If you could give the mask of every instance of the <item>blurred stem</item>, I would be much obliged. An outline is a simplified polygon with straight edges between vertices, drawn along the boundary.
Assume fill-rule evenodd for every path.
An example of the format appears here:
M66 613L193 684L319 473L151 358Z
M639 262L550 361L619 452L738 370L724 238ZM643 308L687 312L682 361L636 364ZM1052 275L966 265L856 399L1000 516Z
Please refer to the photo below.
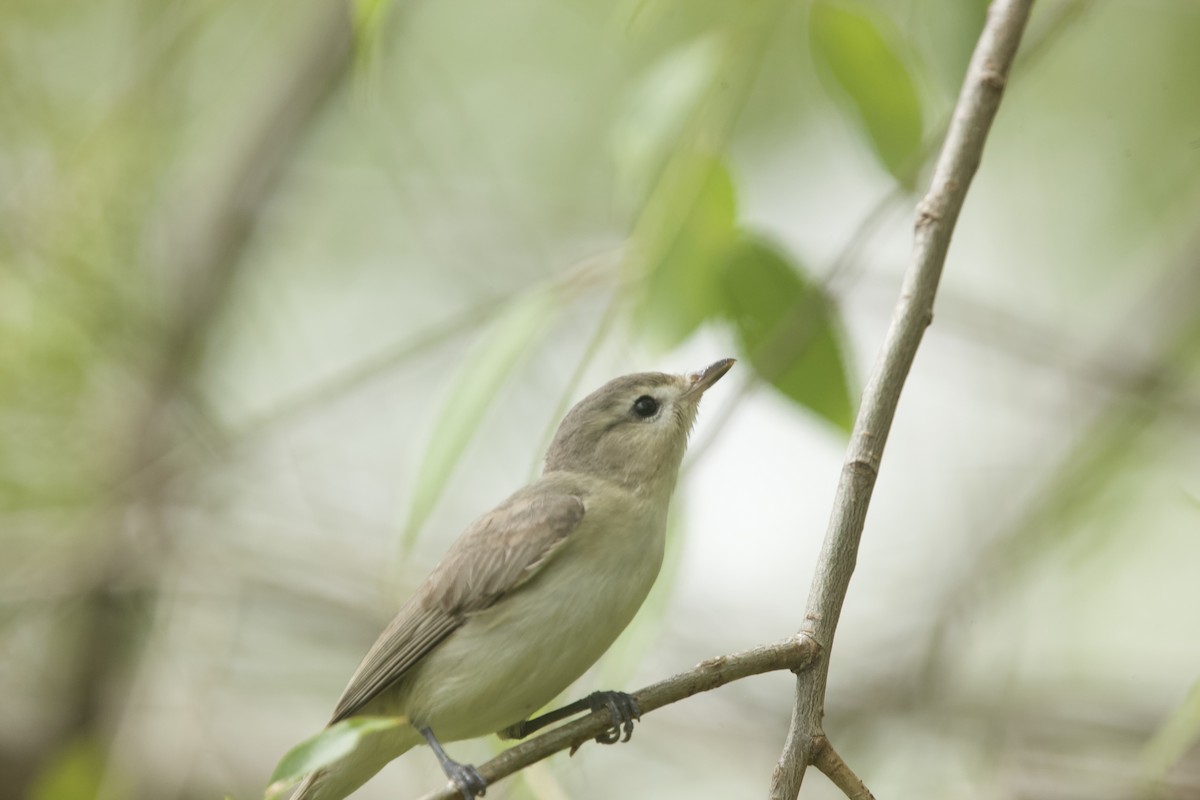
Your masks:
M1145 745L1140 755L1141 775L1144 797L1169 797L1166 788L1168 774L1200 741L1200 680L1193 685L1180 705L1164 722Z
M282 86L272 87L244 133L243 143L206 198L177 219L177 228L169 235L178 271L173 277L175 290L162 317L164 325L146 369L145 398L133 411L129 419L130 448L117 485L119 492L105 539L111 543L95 583L83 599L84 617L81 621L82 685L77 689L78 729L88 730L96 727L96 709L105 703L127 665L135 659L133 631L154 615L157 585L169 547L162 511L167 487L167 474L143 468L166 452L174 440L172 413L191 379L207 332L229 293L261 212L310 128L341 81L349 63L350 30L345 6L338 0L325 0L319 7L314 24Z
M207 201L188 209L170 238L182 249L174 307L164 316L169 322L163 336L162 353L153 374L147 412L141 419L140 458L134 457L135 465L155 456L166 436L155 436L156 428L194 368L207 329L226 299L256 226L261 209L273 193L309 129L349 70L351 33L347 9L340 0L325 0L320 6L310 39L303 47L285 83L269 95L272 99L249 131L242 149L238 152Z
M279 400L265 410L251 415L246 419L226 424L214 412L201 409L208 426L201 435L215 436L215 449L245 445L275 428L314 410L319 409L384 376L409 359L428 352L489 322L518 297L547 288L559 294L563 303L568 303L587 292L612 285L613 257L612 252L602 252L569 267L563 275L548 281L538 281L504 296L493 297L475 304L400 341L384 347L377 353L347 366L326 377L316 379L312 384ZM195 442L177 441L174 447L143 467L145 472L155 471L170 474ZM202 402L195 398L193 406Z
M938 320L947 332L978 345L1001 349L1010 356L1072 376L1081 382L1123 396L1127 402L1144 395L1147 389L1147 375L1162 373L1164 367L1161 355L1146 356L1132 351L1126 335L1113 336L1105 347L1094 354L1083 355L1081 343L1071 341L1063 332L1029 316L1014 314L969 297L944 292ZM1192 422L1200 421L1200 396L1179 385L1178 390L1153 399L1162 403L1158 411ZM1146 316L1145 309L1160 308L1152 299L1131 305L1139 315ZM1169 305L1170 297L1161 297Z
M1200 231L1186 255L1148 296L1131 305L1127 318L1115 326L1110 341L1097 348L1093 361L1097 372L1110 369L1114 352L1120 352L1132 328L1145 328L1151 318L1161 327L1159 355L1137 375L1130 375L1113 401L1098 413L1059 460L1050 477L1040 484L1035 497L993 533L946 593L932 627L932 638L923 675L927 690L933 691L938 683L939 665L947 661L945 652L954 624L977 608L981 598L995 597L1036 559L1044 557L1048 547L1063 547L1075 540L1065 534L1064 517L1102 494L1106 483L1121 474L1119 465L1137 451L1136 442L1160 417L1162 408L1173 406L1173 398L1187 388L1186 367L1200 350L1200 318L1193 302L1200 293ZM1088 547L1095 548L1099 544L1092 539Z
M790 6L780 0L758 0L748 3L729 30L724 31L722 61L715 80L684 125L635 218L630 236L633 245L628 252L624 272L628 287L639 287L679 238L709 175L710 169L696 169L696 157L723 153L759 75L770 40L781 28L780 22Z
M547 424L539 440L539 444L534 453L534 459L529 471L531 480L539 474L544 455L561 421L569 410L587 371L615 322L620 303L620 293L616 292L609 300L588 342L562 392L558 403L550 416Z
M933 304L954 227L979 164L988 133L998 108L1032 5L1032 0L996 0L991 9L971 61L928 192L918 206L912 265L907 272L882 351L864 391L841 476L827 533L812 584L802 630L822 646L814 667L798 674L792 719L784 748L771 779L771 800L796 799L808 764L812 764L824 737L822 725L830 653L840 613L847 592L880 462L904 383L925 330L932 320Z

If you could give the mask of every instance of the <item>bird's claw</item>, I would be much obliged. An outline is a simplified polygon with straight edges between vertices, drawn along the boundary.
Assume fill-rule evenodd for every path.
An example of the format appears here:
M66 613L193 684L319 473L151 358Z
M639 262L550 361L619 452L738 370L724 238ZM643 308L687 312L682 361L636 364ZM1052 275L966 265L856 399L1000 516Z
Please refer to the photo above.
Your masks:
M482 797L486 794L487 782L473 765L455 763L446 767L447 775L453 785L466 800L474 800L478 797Z
M596 743L611 744L630 741L635 721L640 721L640 710L634 697L628 693L615 691L600 691L592 694L588 698L594 711L607 708L612 716L613 725L595 738Z

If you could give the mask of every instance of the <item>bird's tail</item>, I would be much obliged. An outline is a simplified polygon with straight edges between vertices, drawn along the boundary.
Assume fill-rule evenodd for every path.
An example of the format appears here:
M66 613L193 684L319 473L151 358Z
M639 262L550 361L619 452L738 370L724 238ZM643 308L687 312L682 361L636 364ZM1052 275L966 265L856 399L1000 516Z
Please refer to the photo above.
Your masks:
M353 752L333 764L306 777L290 800L343 800L378 772L388 763L413 747L418 742L410 737L399 738L380 733L364 739Z

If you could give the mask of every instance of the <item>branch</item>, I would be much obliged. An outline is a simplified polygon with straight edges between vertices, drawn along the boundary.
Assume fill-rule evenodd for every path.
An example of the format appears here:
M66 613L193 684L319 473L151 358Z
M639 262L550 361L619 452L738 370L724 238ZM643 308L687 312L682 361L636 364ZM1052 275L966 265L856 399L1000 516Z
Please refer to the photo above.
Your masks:
M702 662L692 669L632 693L643 714L703 692L749 676L784 669L798 672L808 667L816 657L819 649L814 641L802 633L774 644L761 646L732 655L715 657ZM509 749L478 768L489 787L499 780L564 749L574 750L611 727L612 721L608 710L602 710L561 726ZM456 788L448 786L424 796L419 800L458 800L461 796Z
M834 749L824 736L815 738L813 745L813 764L822 772L851 800L875 800L874 796Z
M926 327L932 320L933 303L954 227L981 157L983 146L1000 101L1033 0L995 0L975 50L929 190L918 207L912 264L906 275L884 346L867 384L851 438L823 548L810 592L802 631L821 644L815 667L798 675L792 720L783 751L772 776L771 800L797 798L806 768L827 748L821 724L831 648L841 608L847 592L883 450L899 400L899 396Z

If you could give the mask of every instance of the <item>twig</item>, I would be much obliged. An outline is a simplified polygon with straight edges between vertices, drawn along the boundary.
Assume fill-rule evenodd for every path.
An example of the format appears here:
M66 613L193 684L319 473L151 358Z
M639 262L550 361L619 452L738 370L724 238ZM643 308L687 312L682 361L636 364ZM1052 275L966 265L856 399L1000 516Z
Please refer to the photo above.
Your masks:
M801 633L778 643L760 646L740 653L708 659L690 670L654 684L633 694L643 715L656 709L749 676L784 669L799 671L808 667L817 655L818 648L813 640ZM564 749L573 749L593 739L613 725L610 714L605 710L590 714L516 746L480 766L478 770L490 786L499 780ZM457 800L460 796L456 788L448 786L423 796L420 800Z
M974 53L928 193L918 207L912 264L906 275L884 346L867 384L851 438L823 548L810 591L803 630L822 646L814 667L798 675L792 720L783 751L771 778L771 800L797 798L807 765L814 762L824 740L822 720L830 650L855 563L866 513L901 390L926 327L931 322L933 302L955 224L978 164L1032 5L1032 0L995 0L989 11L988 19Z
M875 800L873 795L858 776L854 773L824 736L817 738L814 742L813 764L823 773L851 800Z

